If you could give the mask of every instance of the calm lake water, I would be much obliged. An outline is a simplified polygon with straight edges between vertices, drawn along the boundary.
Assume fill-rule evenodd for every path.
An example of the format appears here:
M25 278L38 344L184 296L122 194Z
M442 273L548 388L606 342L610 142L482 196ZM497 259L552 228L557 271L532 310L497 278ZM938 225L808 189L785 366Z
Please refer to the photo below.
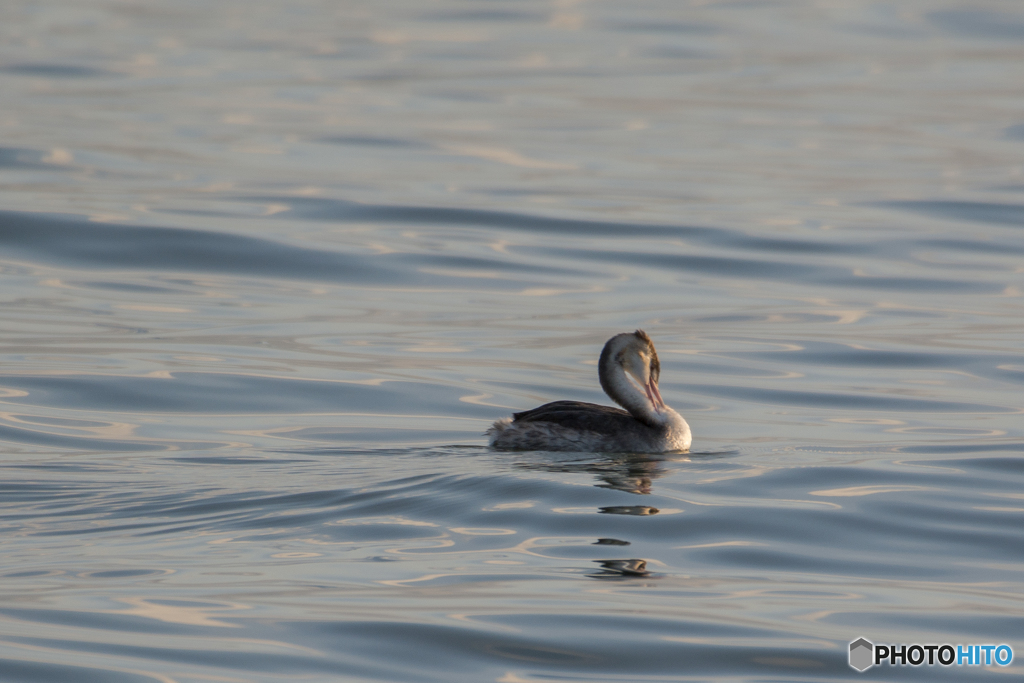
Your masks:
M1024 7L1012 0L681 2L490 0L368 1L10 0L0 10L0 681L48 682L493 681L497 683L720 681L959 680L983 674L981 666L879 666L861 675L847 664L849 642L1009 644L1017 659L990 673L1024 675ZM493 420L556 398L607 403L596 379L596 358L607 337L639 327L653 336L662 361L662 394L692 425L693 452L663 456L491 451L482 433Z

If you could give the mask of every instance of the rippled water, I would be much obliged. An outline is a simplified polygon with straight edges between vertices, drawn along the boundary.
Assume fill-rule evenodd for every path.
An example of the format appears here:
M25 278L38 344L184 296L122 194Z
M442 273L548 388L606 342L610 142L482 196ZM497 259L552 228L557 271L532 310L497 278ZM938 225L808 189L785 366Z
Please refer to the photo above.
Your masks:
M1021 675L1024 572L1024 298L1024 13L1016 2L520 2L109 2L5 2L0 12L0 673L2 681L780 681L961 679L975 667L883 667L860 675L847 665L848 643L1009 643L1019 657L997 673ZM556 398L602 402L595 359L608 336L641 327L655 339L662 362L662 394L694 428L693 452L661 456L490 451L482 433L493 420Z

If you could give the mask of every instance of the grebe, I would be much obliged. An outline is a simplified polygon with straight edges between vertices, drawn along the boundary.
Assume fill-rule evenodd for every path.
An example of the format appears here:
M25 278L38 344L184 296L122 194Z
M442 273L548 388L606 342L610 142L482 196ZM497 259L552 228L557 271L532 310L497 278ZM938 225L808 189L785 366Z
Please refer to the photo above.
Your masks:
M599 361L599 382L607 395L626 410L576 401L557 401L496 421L487 431L491 446L498 449L517 450L634 452L654 453L689 450L692 438L688 424L679 414L664 403L658 388L660 364L650 337L643 330L613 336L604 346Z

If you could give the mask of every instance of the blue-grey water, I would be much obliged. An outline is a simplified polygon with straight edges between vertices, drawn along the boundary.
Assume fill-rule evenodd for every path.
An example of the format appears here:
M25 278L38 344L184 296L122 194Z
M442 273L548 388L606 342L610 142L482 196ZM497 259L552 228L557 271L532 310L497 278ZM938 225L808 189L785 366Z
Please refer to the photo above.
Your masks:
M948 680L1024 673L1024 6L1013 0L650 2L504 0L10 1L0 6L0 677L2 682L570 682ZM492 420L555 399L607 402L596 381L596 357L608 336L639 327L654 337L662 363L662 396L688 419L695 435L692 453L661 455L492 451L482 434ZM860 636L876 643L1010 644L1017 657L1010 666L880 666L860 675L847 664L848 644Z

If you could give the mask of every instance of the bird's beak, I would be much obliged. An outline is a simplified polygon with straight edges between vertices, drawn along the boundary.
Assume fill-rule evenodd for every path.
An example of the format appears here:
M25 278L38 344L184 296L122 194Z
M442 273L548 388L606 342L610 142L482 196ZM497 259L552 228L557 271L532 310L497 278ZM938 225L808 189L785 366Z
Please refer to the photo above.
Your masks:
M657 412L666 407L660 393L657 383L652 376L644 387L648 398Z

